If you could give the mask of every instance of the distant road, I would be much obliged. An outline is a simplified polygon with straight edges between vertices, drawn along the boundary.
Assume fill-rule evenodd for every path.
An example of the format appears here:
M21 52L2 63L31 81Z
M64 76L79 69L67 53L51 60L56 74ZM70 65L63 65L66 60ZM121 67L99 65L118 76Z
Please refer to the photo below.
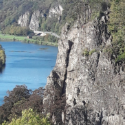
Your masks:
M60 36L53 32L48 32L38 31L34 31L35 34L49 34L58 38L60 38Z

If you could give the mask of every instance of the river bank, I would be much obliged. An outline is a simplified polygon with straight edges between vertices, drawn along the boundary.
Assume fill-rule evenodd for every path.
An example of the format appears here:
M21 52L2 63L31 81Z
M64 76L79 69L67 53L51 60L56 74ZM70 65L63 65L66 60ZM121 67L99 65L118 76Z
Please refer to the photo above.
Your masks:
M3 41L20 41L26 43L32 43L42 45L54 46L58 46L58 43L54 42L45 41L41 41L30 38L27 38L27 36L18 36L6 34L0 34L0 40Z

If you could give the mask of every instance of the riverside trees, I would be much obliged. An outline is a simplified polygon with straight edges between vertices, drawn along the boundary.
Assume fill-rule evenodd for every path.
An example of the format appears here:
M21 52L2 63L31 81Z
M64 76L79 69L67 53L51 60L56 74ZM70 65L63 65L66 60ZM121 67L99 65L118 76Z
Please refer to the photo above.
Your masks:
M5 121L11 122L14 117L15 119L15 115L17 119L18 118L22 116L22 111L26 109L32 108L34 112L35 110L41 117L42 118L43 102L43 95L44 89L42 88L40 88L34 91L27 89L28 88L24 85L20 85L22 86L16 86L12 91L8 91L8 96L5 96L4 99L4 103L0 108L0 124L4 122Z

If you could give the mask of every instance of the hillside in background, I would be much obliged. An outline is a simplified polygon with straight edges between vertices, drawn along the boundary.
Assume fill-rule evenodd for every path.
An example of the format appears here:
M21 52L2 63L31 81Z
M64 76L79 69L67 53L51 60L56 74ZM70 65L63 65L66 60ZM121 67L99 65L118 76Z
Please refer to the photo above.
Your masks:
M29 43L29 42L47 45L52 45L57 46L57 42L60 36L62 27L67 23L69 24L69 29L73 26L76 21L87 23L88 21L92 20L100 14L102 1L106 1L104 0L54 0L0 0L0 25L1 37L0 35L1 40L13 40L20 41L20 37L19 39L15 36L24 36L23 41ZM35 34L39 37L33 37L33 39L31 40L26 38L27 35L33 36L35 32ZM8 36L1 35L3 34L8 34L13 36ZM92 13L89 16L88 13ZM45 33L38 32L39 31L41 31Z
M79 17L78 13L79 14L86 10L85 4L84 2L91 4L91 7L96 7L94 8L98 9L98 3L101 3L102 0L76 0L78 1L72 0L0 0L0 31L1 29L4 33L15 34L15 32L18 32L16 35L20 35L20 34L24 35L26 33L21 33L26 30L28 29L24 28L26 29L21 29L17 26L26 27L32 30L47 31L56 32L54 33L60 34L62 28L66 22L70 22L68 23L73 24ZM8 33L8 28L11 28L11 31L9 32ZM20 30L17 31L17 28L18 29ZM84 4L84 9L83 7Z
M59 34L61 30L61 28L66 22L67 14L71 11L69 8L70 0L68 3L63 0L0 0L0 30L5 30L6 28L11 26L16 27L20 25L21 26L28 27L33 30L51 31L56 32ZM66 4L67 6L67 7L65 6Z

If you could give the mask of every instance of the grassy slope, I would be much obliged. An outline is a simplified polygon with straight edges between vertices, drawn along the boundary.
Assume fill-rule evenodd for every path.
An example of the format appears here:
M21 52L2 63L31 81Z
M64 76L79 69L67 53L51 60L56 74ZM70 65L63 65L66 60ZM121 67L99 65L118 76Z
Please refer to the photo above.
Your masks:
M57 46L58 43L54 43L46 41L42 41L42 42L37 40L31 39L29 39L25 36L18 36L6 34L1 34L0 32L0 40L7 41L20 41L28 43L32 43L44 45Z

